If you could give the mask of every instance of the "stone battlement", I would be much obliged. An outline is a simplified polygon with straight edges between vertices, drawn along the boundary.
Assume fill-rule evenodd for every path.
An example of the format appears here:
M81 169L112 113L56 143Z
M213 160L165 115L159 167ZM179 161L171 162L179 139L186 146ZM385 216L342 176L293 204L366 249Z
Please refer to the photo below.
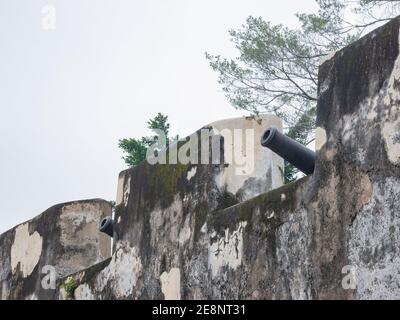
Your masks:
M103 249L101 236L93 225L112 211L105 202L85 203L91 207L89 227L77 211L58 206L0 236L0 292L2 298L97 299L400 299L400 136L400 18L397 18L328 58L320 65L316 139L317 160L314 174L289 185L282 185L282 160L263 148L256 149L254 171L246 177L234 175L239 164L174 164L152 165L146 162L120 174L114 224L113 254L107 259L107 245ZM253 128L259 137L267 127L281 125L275 117L266 117L261 121L246 118L211 124L212 128ZM55 264L61 273L55 290L42 291L39 269L45 264ZM227 138L221 135L211 143L225 151Z

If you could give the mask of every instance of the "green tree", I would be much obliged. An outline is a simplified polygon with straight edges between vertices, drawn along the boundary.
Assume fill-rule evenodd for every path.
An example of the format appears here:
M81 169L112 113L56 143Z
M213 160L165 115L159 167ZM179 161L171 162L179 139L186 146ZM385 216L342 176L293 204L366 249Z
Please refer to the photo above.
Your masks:
M296 14L301 26L297 29L291 29L282 25L274 25L264 20L260 17L248 17L241 29L229 31L231 39L239 53L237 59L227 59L220 56L206 53L206 57L209 61L210 65L219 75L219 82L222 86L227 98L235 108L245 110L255 115L262 113L274 113L283 120L286 134L304 144L309 144L313 139L313 132L315 125L318 76L318 69L321 59L355 41L372 28L389 20L400 13L400 1L348 0L315 0L318 6L318 12L311 14L300 13ZM295 180L297 175L295 169L290 166L286 166L285 174L287 182Z
M155 136L143 137L139 139L133 138L128 138L119 140L119 148L123 150L124 155L122 158L128 166L132 167L137 165L146 159L146 155L148 148L156 143L158 139L158 136L155 132ZM161 130L165 135L168 144L171 139L169 137L169 133L170 125L168 121L168 116L158 113L155 117L147 122L149 129L153 130Z

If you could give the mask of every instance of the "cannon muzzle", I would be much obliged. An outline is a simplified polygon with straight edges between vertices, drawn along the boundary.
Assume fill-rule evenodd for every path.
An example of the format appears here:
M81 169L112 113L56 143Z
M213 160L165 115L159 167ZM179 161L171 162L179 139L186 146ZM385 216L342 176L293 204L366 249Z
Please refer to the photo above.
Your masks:
M102 232L106 234L112 238L113 236L113 220L111 217L107 217L101 220L99 228L100 232Z
M281 133L275 128L268 128L262 137L261 142L262 146L266 147L270 149L288 162L307 175L313 174L315 166L316 153L309 149L305 146Z

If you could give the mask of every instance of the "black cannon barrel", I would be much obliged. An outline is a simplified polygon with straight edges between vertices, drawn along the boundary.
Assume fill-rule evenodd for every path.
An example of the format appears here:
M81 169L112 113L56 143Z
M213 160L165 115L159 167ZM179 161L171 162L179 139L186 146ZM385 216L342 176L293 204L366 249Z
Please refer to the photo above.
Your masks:
M113 236L113 220L111 217L107 217L101 220L99 228L100 232L102 232L106 234L112 238Z
M307 175L313 174L315 166L316 153L309 149L305 146L281 133L275 128L268 128L263 135L261 141L262 146L267 147L290 163L298 169Z

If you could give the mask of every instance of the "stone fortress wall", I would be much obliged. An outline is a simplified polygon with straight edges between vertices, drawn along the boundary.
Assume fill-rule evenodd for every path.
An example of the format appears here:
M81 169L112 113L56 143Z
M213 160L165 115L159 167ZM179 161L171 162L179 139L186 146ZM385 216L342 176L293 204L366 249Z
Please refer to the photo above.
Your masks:
M282 176L283 160L262 147L255 148L254 169L249 175L238 175L241 164L179 164L151 165L147 162L121 173L118 182L117 206L114 217L113 250L109 258L110 245L97 230L97 223L112 210L107 203L99 200L60 205L48 210L40 216L7 232L0 236L0 295L4 299L284 299L400 299L400 18L397 18L328 58L320 65L316 139L317 162L314 174L284 186ZM241 118L214 123L206 127L216 130L223 128L253 128L257 136L270 126L280 127L279 118L265 116L262 120ZM55 290L43 290L41 269L46 265L54 265L59 273ZM226 159L229 137L217 134L210 148L219 149ZM206 151L198 147L198 157ZM72 290L66 290L66 283L72 284Z

